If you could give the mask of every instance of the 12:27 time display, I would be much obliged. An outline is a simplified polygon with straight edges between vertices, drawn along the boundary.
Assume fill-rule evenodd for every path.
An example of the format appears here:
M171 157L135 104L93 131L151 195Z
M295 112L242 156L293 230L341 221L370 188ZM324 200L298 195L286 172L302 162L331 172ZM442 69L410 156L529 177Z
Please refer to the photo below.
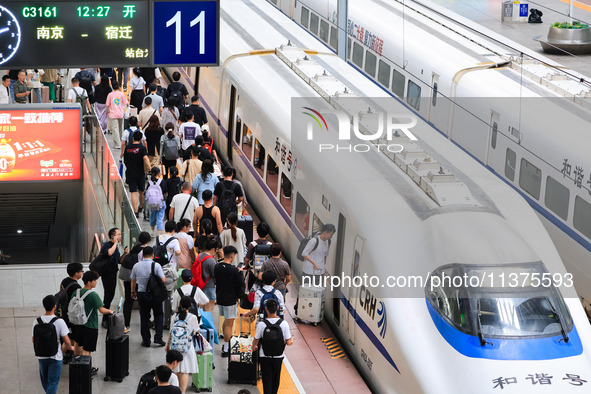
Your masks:
M98 6L94 8L87 6L81 6L76 8L78 16L83 18L88 17L107 17L111 7L109 6Z

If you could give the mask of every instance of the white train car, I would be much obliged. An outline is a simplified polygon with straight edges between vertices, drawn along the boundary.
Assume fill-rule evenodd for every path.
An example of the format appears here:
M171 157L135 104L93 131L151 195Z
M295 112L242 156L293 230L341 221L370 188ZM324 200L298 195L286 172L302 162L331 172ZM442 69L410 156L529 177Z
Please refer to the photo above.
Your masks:
M361 97L374 111L385 109L376 98L388 100L387 109L403 117L413 114L332 54L323 53L319 43L264 2L226 0L221 3L221 67L182 70L186 82L195 84L207 113L220 157L236 168L252 205L258 208L258 215L270 224L273 236L293 255L300 240L323 223L334 223L337 228L328 258L327 271L339 275L406 278L448 275L474 277L483 273L507 273L551 274L568 282L568 275L550 238L529 205L512 190L422 120L411 130L419 140L412 142L401 134L392 141L404 146L403 152L319 152L316 143L337 144L336 133L315 131L313 142L303 138L309 117L292 110L292 100L308 100L319 113L348 107L348 97ZM572 288L532 285L509 287L428 286L424 283L395 287L372 284L361 286L340 285L328 290L325 317L374 392L385 393L479 393L499 391L518 393L542 391L547 387L565 392L578 391L578 385L591 381L590 326ZM292 258L292 269L299 275L300 262ZM326 126L332 130L337 127L329 115Z
M534 59L527 56L528 50L510 42L507 47L476 34L452 20L460 20L467 25L471 23L457 15L448 18L449 12L430 1L412 2L373 0L349 0L347 61L391 96L395 97L519 192L536 211L551 235L568 270L573 273L577 290L580 296L591 298L591 158L591 141L585 134L591 120L591 92L589 78L559 65L536 53ZM332 51L337 50L337 0L269 0Z

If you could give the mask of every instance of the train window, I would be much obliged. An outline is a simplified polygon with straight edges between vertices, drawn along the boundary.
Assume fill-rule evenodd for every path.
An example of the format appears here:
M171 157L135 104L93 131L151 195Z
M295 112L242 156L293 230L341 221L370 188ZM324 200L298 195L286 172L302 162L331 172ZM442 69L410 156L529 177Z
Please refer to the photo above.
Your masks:
M266 181L267 185L275 196L277 196L278 188L278 167L274 160L273 160L269 154L267 157L267 177Z
M363 47L357 43L355 41L353 44L353 51L352 60L354 64L361 68L363 65Z
M375 55L369 51L366 51L365 70L372 78L375 78L376 70L376 64L377 60Z
M277 0L271 0L271 2L275 5L277 5Z
M253 138L252 133L245 123L243 126L242 141L242 150L247 158L248 158L249 163L251 161L252 157L252 140Z
M303 7L302 6L301 13L301 24L306 28L308 28L309 18L309 11L307 8Z
M265 149L257 138L255 140L254 164L254 165L257 171L261 177L264 177L264 171L265 165L264 167L265 155Z
M437 312L456 327L461 329L466 325L465 316L465 308L466 306L465 299L461 298L459 290L457 287L449 286L445 286L445 281L441 280L442 286L434 286L429 288L428 295L428 299ZM448 268L438 269L438 272L432 274L433 276L454 277L454 267L446 267Z
M409 79L407 91L407 95L406 99L407 103L417 110L417 112L420 108L420 105L421 87Z
M328 43L329 31L329 27L328 22L324 21L326 20L321 20L320 23L320 30L319 35L322 40L327 43Z
M296 211L295 218L297 228L299 229L304 236L307 236L309 231L309 223L310 207L306 201L298 191L296 198L296 202L295 211Z
M508 148L506 153L505 168L505 175L509 180L513 181L515 176L516 156L515 152Z
M551 210L564 220L567 221L570 194L569 189L548 175L546 182L545 201L545 205Z
M347 59L349 59L351 58L352 46L352 41L349 37L347 40Z
M498 123L495 121L492 126L491 144L491 148L496 149L496 145L498 132Z
M293 187L291 182L288 178L285 173L281 173L281 183L280 202L287 212L291 218L292 206L292 200L291 196L292 196Z
M591 238L591 204L580 197L576 195L574 210L573 222L576 229L582 233L588 238Z
M318 35L319 19L319 18L315 13L311 13L310 22L310 26L309 30L315 35Z
M313 223L312 232L313 234L318 232L319 233L322 228L324 224L322 222L317 216L316 214L313 214Z
M437 96L438 89L438 85L437 82L434 82L433 85L433 91L432 102L432 106L436 106Z
M238 116L236 116L235 136L235 142L238 144L240 144L241 129L241 118Z
M392 82L392 86L391 88L394 93L399 97L404 97L405 76L401 73L396 70L393 70Z
M379 62L378 77L378 81L387 88L389 85L390 73L391 67L385 62L381 60Z
M532 196L538 200L540 196L541 182L541 170L529 162L525 159L521 159L520 171L519 178L519 186Z
M338 32L336 28L331 26L330 31L330 45L333 49L337 50L338 42Z

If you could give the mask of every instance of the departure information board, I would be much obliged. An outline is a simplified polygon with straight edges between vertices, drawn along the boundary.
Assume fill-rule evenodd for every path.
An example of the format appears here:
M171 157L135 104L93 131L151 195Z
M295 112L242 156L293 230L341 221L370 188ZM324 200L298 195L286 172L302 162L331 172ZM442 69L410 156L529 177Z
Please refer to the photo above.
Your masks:
M52 107L48 105L41 109L37 106L25 109L4 109L9 106L3 106L0 110L0 182L7 181L40 181L49 180L60 181L81 179L81 111L79 107ZM23 105L15 108L25 108Z
M149 1L137 1L1 1L0 6L0 67L5 68L28 68L84 66L92 67L111 66L130 66L150 64L150 49L151 39L149 9L150 5Z

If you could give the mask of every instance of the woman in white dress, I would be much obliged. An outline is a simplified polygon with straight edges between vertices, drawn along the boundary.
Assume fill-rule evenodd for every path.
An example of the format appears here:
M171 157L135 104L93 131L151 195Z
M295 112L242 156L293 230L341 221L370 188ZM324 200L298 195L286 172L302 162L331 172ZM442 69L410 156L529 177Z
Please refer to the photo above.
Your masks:
M200 332L198 317L188 312L188 309L192 306L191 296L183 296L180 301L177 313L174 318L171 327L165 351L168 352L171 345L171 336L177 322L183 320L186 324L186 331L190 339L188 348L182 353L183 359L174 371L178 377L179 383L179 387L184 394L188 385L189 378L189 374L199 373L196 353L193 344L193 336Z

